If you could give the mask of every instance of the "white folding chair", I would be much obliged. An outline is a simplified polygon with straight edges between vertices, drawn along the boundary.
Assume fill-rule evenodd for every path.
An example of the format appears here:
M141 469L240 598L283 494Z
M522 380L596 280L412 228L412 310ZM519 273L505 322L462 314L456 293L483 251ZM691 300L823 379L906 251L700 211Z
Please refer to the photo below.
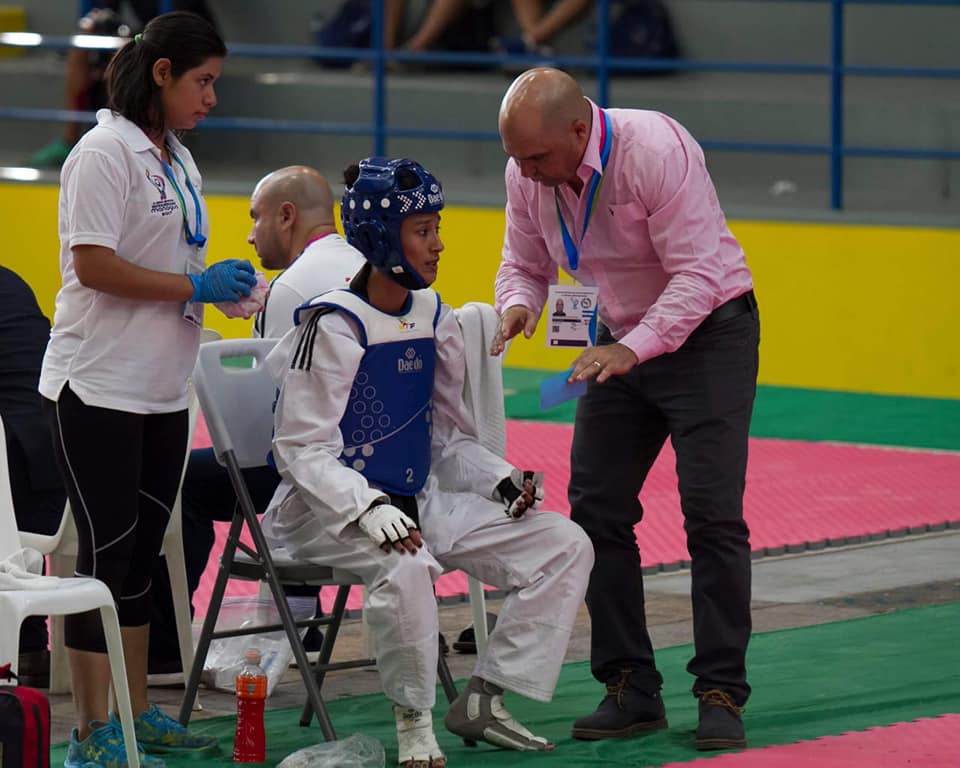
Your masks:
M296 622L282 590L279 568L267 545L251 498L242 474L242 468L265 466L271 446L276 388L263 362L277 341L272 338L216 341L201 347L193 380L218 461L227 468L238 502L221 559L217 580L211 594L179 713L180 722L187 725L210 643L213 639L278 630L286 631L311 704L326 739L334 739L335 735L318 683L313 675L298 631L298 627L339 624L336 608L347 599L338 597L333 616ZM216 621L228 581L231 577L262 579L268 584L281 620L280 625L249 627L242 630L215 631ZM332 570L308 563L295 563L284 558L284 581L296 583L332 583ZM252 366L225 367L223 361L229 358L252 358ZM255 545L251 548L239 540L245 522ZM238 551L246 556L241 560Z
M181 724L187 724L211 639L282 630L287 634L308 695L300 725L307 726L316 714L323 735L328 741L337 737L320 690L326 671L373 665L374 659L359 659L333 663L329 661L343 615L350 587L361 583L356 575L314 563L294 560L283 551L269 551L241 469L265 465L271 446L273 430L273 404L276 398L276 385L263 364L276 339L224 340L201 347L193 379L217 457L229 473L238 502L221 559L219 573L211 595L179 715ZM216 620L229 578L260 579L268 584L280 617L280 624L216 632ZM338 586L334 607L326 617L295 621L282 589L282 584ZM311 626L324 626L326 630L317 664L310 666L297 629ZM458 694L443 656L438 661L439 678L450 701ZM252 367L224 366L223 360L231 358L252 358ZM245 522L255 546L251 547L240 541L240 532Z
M99 610L105 636L114 692L122 726L128 763L131 768L139 768L131 705L123 655L122 641L115 604L107 586L97 579L76 577L60 578L50 576L49 586L31 588L26 582L22 588L11 588L7 582L0 590L0 616L4 616L0 628L0 660L9 661L15 673L18 665L20 627L25 617L33 615L61 616L95 610ZM27 540L37 542L34 537L22 537L17 528L10 481L3 424L0 419L0 561L6 560L17 553Z

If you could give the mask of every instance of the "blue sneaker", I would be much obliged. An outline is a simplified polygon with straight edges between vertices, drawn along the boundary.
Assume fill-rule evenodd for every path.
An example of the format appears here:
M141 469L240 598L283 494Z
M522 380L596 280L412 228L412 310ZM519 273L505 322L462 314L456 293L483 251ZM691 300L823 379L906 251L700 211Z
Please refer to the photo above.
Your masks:
M209 756L219 752L219 743L214 736L192 734L176 720L166 714L155 705L150 710L135 717L134 724L138 744L147 754L187 754L199 756ZM115 713L111 713L111 721L119 728L119 721Z
M74 728L71 733L70 741L63 768L127 768L128 764L122 730L119 724L111 719L111 722L94 721L90 723L91 731L90 735L82 741L79 740L78 729ZM138 752L140 763L143 768L166 768L163 760L145 755L142 749L138 746Z

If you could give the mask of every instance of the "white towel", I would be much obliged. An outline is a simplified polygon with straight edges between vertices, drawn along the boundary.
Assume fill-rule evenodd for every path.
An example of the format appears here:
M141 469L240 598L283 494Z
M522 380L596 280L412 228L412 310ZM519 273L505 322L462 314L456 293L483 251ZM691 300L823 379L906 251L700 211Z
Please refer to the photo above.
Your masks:
M492 305L479 302L470 302L455 311L464 339L465 361L464 401L467 408L473 415L480 443L492 452L501 457L505 455L506 443L505 418L502 379L502 356L492 357L489 352L498 323L498 317Z
M42 575L43 556L39 551L29 548L23 548L13 553L8 557L0 562L0 590L25 590L54 588L59 583L59 579Z

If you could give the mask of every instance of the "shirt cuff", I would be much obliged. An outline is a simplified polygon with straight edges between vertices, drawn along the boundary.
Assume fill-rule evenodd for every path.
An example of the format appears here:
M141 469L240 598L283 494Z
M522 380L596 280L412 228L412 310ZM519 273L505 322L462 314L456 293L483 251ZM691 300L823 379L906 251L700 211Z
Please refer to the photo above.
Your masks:
M525 295L518 293L512 293L502 300L498 300L496 304L496 309L500 315L504 314L507 310L515 306L521 306L527 308L539 317L543 306L538 306L533 296Z
M617 342L622 344L635 353L639 364L658 356L667 351L667 347L656 333L648 326L641 323Z
M68 248L72 248L85 245L109 248L116 253L118 245L118 239L112 236L99 233L93 233L79 232L71 235L68 241Z

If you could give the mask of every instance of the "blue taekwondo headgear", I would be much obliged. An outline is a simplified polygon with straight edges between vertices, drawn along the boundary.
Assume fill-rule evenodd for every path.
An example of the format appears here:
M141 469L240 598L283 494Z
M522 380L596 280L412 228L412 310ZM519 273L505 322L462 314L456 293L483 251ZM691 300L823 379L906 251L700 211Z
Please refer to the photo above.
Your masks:
M347 241L359 250L372 265L406 288L416 290L427 285L404 257L400 234L401 221L411 214L424 212L437 213L445 206L441 183L414 160L371 157L359 162L360 174L352 185L345 190L341 205L341 217ZM419 180L419 184L409 189L398 189L397 174L405 170L411 171Z

